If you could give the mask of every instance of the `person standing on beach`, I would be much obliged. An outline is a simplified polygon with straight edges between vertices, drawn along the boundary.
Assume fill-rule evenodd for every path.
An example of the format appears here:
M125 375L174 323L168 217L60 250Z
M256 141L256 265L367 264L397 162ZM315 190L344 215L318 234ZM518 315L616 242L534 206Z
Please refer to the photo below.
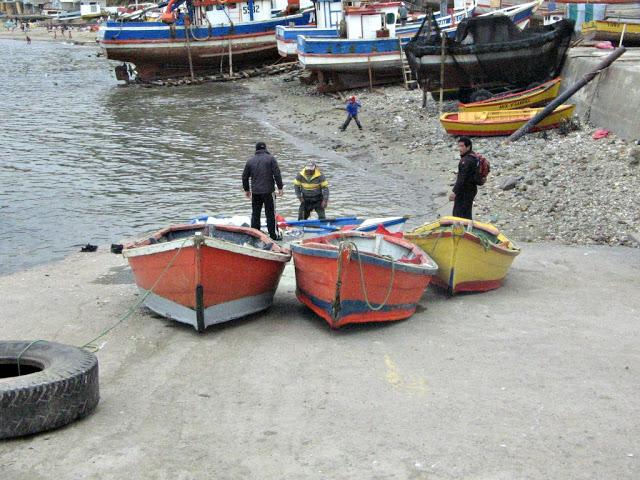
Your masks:
M360 108L362 107L355 96L352 96L346 103L347 118L343 125L340 128L341 131L345 131L352 119L355 120L356 124L360 130L362 130L362 126L358 118L358 113Z
M252 208L251 227L260 231L261 223L260 218L263 205L264 205L265 213L269 235L274 240L278 240L276 229L275 216L274 183L278 187L278 196L283 197L283 185L279 166L275 158L267 150L265 142L257 142L255 149L255 154L247 160L242 176L243 189L246 197L252 201Z
M472 143L469 137L463 136L458 139L458 147L460 155L457 178L453 190L448 199L454 202L453 211L453 216L472 220L472 212L473 202L477 192L476 174L477 164L477 159L472 150Z
M400 7L398 11L399 18L401 22L401 26L405 26L407 22L408 16L408 10L406 7L404 2L402 2Z
M325 208L327 207L329 196L329 184L325 177L314 162L310 162L297 176L293 183L294 183L295 194L300 202L298 220L307 220L313 210L316 212L319 219L325 219Z

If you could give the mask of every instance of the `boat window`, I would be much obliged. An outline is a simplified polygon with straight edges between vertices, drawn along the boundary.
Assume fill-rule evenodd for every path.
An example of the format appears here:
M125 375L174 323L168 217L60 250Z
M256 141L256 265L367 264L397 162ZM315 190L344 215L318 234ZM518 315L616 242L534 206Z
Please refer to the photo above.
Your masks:
M387 13L386 16L386 25L391 25L395 24L395 14L393 13Z

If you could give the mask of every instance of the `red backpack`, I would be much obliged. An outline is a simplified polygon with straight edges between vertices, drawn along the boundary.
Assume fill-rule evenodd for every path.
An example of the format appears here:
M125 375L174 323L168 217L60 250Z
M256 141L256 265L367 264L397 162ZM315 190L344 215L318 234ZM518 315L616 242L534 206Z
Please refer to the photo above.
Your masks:
M490 162L482 155L474 152L472 155L476 160L475 183L480 186L485 184L489 173L490 173Z

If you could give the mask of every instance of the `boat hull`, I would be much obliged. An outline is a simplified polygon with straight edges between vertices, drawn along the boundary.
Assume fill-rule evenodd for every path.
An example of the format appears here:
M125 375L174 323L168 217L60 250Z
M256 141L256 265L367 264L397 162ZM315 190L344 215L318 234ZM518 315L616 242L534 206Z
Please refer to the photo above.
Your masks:
M418 303L437 268L430 258L428 266L406 265L396 261L393 268L389 260L363 252L353 252L315 248L313 244L314 238L292 245L297 287L296 295L299 300L327 322L334 329L350 323L359 323L393 321L409 318L415 311ZM392 239L409 251L414 247L409 243L399 239ZM332 234L353 238L355 233L348 234ZM374 237L374 235L361 233L362 236Z
M516 131L532 118L537 113L542 109L532 109L511 110L495 112L471 112L449 113L443 114L440 119L443 128L451 135L482 136L501 136L510 135ZM529 131L533 132L556 128L564 121L568 120L572 117L575 107L574 105L561 105ZM503 118L497 114L504 114Z
M479 236L469 232L465 228L472 221L455 217L444 217L437 222L423 226L405 235L406 239L416 244L431 256L438 265L439 269L432 283L453 293L468 292L481 292L495 289L501 286L515 258L521 251L492 225L473 221L475 228L485 229L498 237L500 244L490 244L481 240ZM462 226L457 228L446 227L453 224Z
M515 94L494 97L488 100L465 104L461 102L458 106L458 110L466 112L473 111L488 111L511 110L521 108L528 108L542 105L553 99L558 95L561 81L559 77L534 88Z
M199 74L219 73L222 61L224 68L228 68L230 56L235 69L248 66L259 65L278 58L275 36L275 30L278 25L308 23L309 12L303 13L266 21L259 21L223 27L208 28L192 26L187 30L183 24L167 25L160 22L128 22L122 23L110 21L101 27L98 34L98 41L108 59L135 64L139 79L145 81L186 75L190 74L189 53L194 71Z
M144 304L153 311L168 318L191 325L200 332L214 324L224 322L266 309L271 305L284 267L291 255L286 251L266 251L207 237L203 239L194 236L162 243L130 248L124 252L132 269L137 286L145 296ZM217 229L233 231L252 230L242 227L217 227ZM199 226L189 225L192 230L205 229L203 225ZM256 236L265 237L259 231Z

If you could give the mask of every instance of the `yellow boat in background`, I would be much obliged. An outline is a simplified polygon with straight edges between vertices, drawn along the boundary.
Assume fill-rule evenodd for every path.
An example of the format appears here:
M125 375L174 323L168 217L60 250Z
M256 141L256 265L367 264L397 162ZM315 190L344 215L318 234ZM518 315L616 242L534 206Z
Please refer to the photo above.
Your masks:
M445 289L451 294L468 291L487 291L500 287L515 257L520 253L520 249L494 226L489 224L451 216L446 216L435 222L423 225L406 234L404 238L416 244L435 260L439 268L432 282Z
M611 41L616 47L622 39L623 46L640 46L640 23L630 23L611 21L596 20L582 23L581 34L585 40L590 40Z
M534 88L516 93L495 96L489 99L470 103L459 103L458 107L459 111L469 112L472 111L485 111L508 110L544 105L553 99L558 95L561 82L561 78L559 77L542 84Z
M492 136L509 135L513 133L536 115L543 108L524 108L515 110L481 111L446 113L439 118L441 123L449 135L486 136ZM539 131L558 127L562 122L571 118L576 105L562 104L533 128L531 132Z

